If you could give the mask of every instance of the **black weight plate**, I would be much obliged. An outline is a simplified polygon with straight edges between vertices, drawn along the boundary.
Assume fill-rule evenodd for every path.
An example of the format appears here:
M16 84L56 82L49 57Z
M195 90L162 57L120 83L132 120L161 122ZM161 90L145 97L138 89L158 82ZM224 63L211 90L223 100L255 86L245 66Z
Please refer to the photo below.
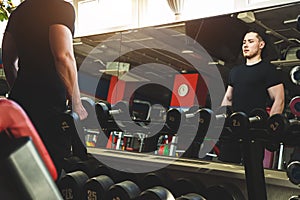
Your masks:
M206 198L199 194L195 193L188 193L190 194L183 195L180 197L176 198L176 200L206 200Z
M243 132L249 129L250 123L248 117L245 113L241 112L234 112L230 117L230 123L229 121L230 126L232 129L232 131L238 133Z
M95 106L96 114L99 125L100 123L101 128L107 128L107 124L110 117L109 112L109 111L111 108L110 104L108 102L104 102L100 101L101 102L97 102Z
M82 193L84 185L88 179L88 177L84 172L80 171L76 171L67 174L58 181L58 186L61 193L64 199L68 199L81 200L82 198Z
M167 127L171 130L175 132L177 132L178 129L180 125L182 116L181 112L177 109L171 108L173 109L171 109L167 111L166 122Z
M107 193L110 187L115 184L114 183L113 181L110 177L103 175L95 177L94 177L88 180L85 184L83 190L83 198L88 200L93 199L98 199L102 200L103 199L105 200L107 197Z
M279 114L276 114L269 117L267 124L267 129L268 133L269 133L273 136L278 137L283 136L287 128L288 121L287 120L283 115Z
M140 195L140 189L134 182L130 181L126 180L128 181L124 181L111 186L109 189L108 193L109 199L128 200L132 200L136 198Z
M155 186L157 187L150 188L146 190L140 194L139 200L175 200L175 199L171 192L167 189L161 186Z
M240 190L235 185L228 183L224 184L223 184L212 186L211 186L206 189L205 196L208 200L215 200L219 199L226 200L245 200L245 198Z
M287 175L289 179L293 184L298 185L300 184L300 162L298 161L295 161L291 162L287 167L287 171L286 169Z
M174 183L171 188L171 191L175 197L179 197L186 194L191 193L202 193L205 191L205 187L204 184L197 180L193 180L188 178L178 178Z

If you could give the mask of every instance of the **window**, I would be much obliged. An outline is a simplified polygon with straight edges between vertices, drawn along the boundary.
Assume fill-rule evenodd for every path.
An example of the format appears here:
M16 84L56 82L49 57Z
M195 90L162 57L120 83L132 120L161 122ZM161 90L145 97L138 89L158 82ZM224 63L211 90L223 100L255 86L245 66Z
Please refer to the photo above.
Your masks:
M133 23L133 5L132 0L87 0L83 1L78 1L78 34L84 34L88 33L89 34L103 32L103 31L116 30L113 28L122 27L131 27Z

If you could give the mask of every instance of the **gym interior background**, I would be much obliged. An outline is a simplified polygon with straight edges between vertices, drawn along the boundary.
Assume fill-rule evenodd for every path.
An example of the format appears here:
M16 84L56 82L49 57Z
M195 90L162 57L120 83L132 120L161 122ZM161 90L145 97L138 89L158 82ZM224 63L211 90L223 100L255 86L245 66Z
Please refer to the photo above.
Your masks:
M225 1L169 0L75 0L69 2L73 4L77 15L74 48L79 74L80 87L84 101L91 114L89 120L80 125L74 125L87 148L100 162L93 169L85 163L77 164L60 184L57 192L49 179L40 177L49 192L56 198L95 199L105 193L108 199L124 191L132 196L120 199L149 198L148 194L155 194L157 199L164 199L164 195L171 199L200 199L205 197L209 199L253 199L297 199L299 194L299 158L290 166L291 152L299 145L300 89L300 21L300 5L299 1L259 0L231 0ZM224 111L216 111L218 99L224 94L230 69L236 64L242 62L241 45L243 34L248 28L256 28L262 30L268 35L267 60L274 64L282 72L284 79L286 104L283 119L265 119L264 130L277 122L283 127L282 131L293 139L268 143L262 173L259 164L248 165L247 171L243 165L218 162L218 149L216 145L220 137L204 136L211 127L211 117L221 117ZM179 142L185 137L190 137L195 127L190 127L191 122L198 124L195 132L204 132L201 148L209 149L203 156L187 154L186 145ZM283 134L270 130L266 137L250 138L254 141L264 140L273 134ZM41 195L38 191L25 192L28 198ZM1 83L1 95L5 96L7 88ZM24 188L39 187L33 183L26 183ZM90 188L89 184L93 186L106 181L107 185ZM0 28L3 33L6 21L0 23ZM5 80L4 72L0 71L1 81ZM211 81L221 79L212 86ZM207 108L215 112L209 112L200 108ZM220 127L213 127L213 131L219 131ZM119 112L128 110L128 115ZM15 0L13 4L18 5L20 1ZM100 175L108 176L95 179ZM257 178L248 178L257 174ZM256 163L252 159L248 163ZM222 85L219 90L217 83ZM23 173L30 173L29 169ZM201 125L203 119L205 126ZM187 120L187 125L182 122Z

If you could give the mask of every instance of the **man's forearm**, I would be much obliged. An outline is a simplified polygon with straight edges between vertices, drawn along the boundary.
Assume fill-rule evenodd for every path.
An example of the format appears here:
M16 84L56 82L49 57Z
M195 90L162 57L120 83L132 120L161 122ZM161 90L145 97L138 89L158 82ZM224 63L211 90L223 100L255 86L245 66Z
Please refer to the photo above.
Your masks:
M7 82L10 88L12 88L13 85L17 77L17 68L14 66L10 66L7 64L5 64L3 63L5 75Z
M271 108L270 112L270 116L274 115L275 114L281 114L283 112L284 108L284 100L282 99L277 99L279 100L275 100Z

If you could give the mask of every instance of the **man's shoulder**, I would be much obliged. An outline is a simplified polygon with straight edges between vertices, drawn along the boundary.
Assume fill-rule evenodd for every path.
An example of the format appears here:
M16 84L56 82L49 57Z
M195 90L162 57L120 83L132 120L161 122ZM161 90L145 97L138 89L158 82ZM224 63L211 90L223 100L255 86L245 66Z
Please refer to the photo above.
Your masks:
M235 72L245 67L247 65L243 64L238 64L240 65L236 65L231 68L231 72Z

